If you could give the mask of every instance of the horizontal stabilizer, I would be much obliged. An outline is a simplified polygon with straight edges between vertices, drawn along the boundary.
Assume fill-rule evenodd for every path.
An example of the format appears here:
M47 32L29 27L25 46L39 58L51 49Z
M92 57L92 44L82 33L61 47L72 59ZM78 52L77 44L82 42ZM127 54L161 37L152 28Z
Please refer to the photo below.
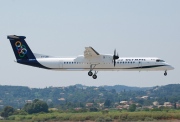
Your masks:
M52 56L42 54L34 53L34 56L37 58L50 58L54 56Z

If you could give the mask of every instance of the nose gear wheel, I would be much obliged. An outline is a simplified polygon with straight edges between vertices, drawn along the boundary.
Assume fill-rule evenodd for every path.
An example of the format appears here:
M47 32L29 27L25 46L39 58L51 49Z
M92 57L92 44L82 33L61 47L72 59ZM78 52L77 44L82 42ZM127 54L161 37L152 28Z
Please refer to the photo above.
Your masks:
M167 71L165 71L164 76L167 76Z

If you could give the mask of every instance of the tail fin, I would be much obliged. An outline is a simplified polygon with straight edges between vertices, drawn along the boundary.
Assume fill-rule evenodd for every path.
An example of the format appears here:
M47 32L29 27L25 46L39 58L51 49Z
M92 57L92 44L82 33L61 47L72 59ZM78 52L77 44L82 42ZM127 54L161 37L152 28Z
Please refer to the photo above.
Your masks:
M7 37L10 41L12 47L16 58L17 60L19 59L26 60L31 59L35 59L35 57L31 50L27 44L24 39L27 37L23 36L9 35Z

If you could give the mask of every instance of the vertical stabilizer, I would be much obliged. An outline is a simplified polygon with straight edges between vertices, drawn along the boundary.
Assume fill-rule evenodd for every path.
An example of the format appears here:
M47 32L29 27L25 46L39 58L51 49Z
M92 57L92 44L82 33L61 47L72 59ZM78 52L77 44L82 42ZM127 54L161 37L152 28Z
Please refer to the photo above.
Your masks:
M26 60L31 59L35 59L35 57L31 50L25 41L25 38L27 37L23 36L9 35L7 37L10 41L12 47L16 58L17 60L19 59Z
M25 38L27 37L23 36L9 35L7 37L10 41L12 47L16 58L17 59L17 63L18 63L31 66L42 68L48 69L50 69L40 64L36 59L34 55L29 47L25 41Z

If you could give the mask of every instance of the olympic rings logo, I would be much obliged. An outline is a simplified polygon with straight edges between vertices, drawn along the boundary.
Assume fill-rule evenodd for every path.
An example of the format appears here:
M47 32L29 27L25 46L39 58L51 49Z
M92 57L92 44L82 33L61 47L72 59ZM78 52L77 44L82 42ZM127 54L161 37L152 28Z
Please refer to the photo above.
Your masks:
M26 49L25 45L21 45L23 44L19 41L18 40L15 44L17 50L19 55L19 57L23 58L27 53L27 49Z

